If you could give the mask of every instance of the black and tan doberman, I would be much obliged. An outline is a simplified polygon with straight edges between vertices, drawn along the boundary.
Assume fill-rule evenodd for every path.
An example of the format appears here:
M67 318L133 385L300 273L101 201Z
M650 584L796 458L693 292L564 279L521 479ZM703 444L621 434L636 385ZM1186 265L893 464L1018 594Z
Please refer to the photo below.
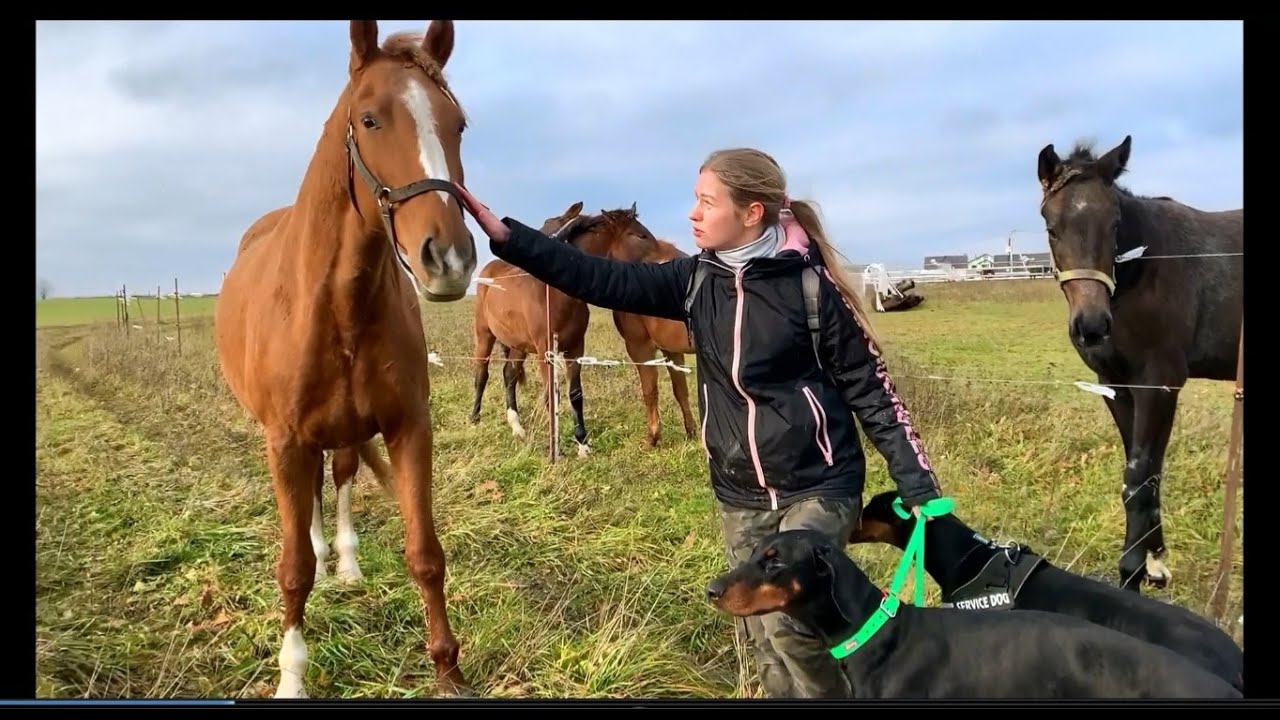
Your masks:
M1178 652L1243 691L1243 651L1225 632L1190 610L1064 570L1020 544L999 545L986 538L952 514L936 517L926 524L924 567L941 589L943 606L972 610L1039 610L1078 617ZM905 550L915 522L901 519L891 506L896 495L891 491L874 496L863 509L861 526L851 534L850 543L885 543Z
M902 604L875 585L849 557L817 531L791 529L764 538L746 561L710 582L707 595L720 611L741 617L782 611L819 636L832 650L832 662L840 662L857 698L1240 698L1242 693L1225 681L1171 650L1072 616L1036 611L989 613Z

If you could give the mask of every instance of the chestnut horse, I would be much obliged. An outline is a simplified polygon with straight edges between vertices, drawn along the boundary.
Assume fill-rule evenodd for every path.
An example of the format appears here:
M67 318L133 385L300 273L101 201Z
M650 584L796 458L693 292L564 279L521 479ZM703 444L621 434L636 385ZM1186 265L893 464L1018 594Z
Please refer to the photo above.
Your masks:
M463 183L460 145L466 117L441 73L455 46L452 22L433 21L423 36L393 35L379 48L377 21L351 21L349 78L325 124L293 204L267 213L246 230L216 305L215 333L221 373L235 398L263 428L282 531L282 550L276 573L284 604L278 697L303 697L308 648L303 640L304 608L325 554L318 521L324 450L333 450L334 479L339 488L339 572L350 579L359 577L354 555L356 540L350 521L349 483L362 456L371 463L385 489L396 497L405 522L405 562L422 595L429 624L427 644L442 692L468 692L467 683L457 664L459 647L448 622L444 589L445 557L434 527L431 486L433 441L428 401L427 351L417 295L445 303L464 297L475 268L475 248L452 182ZM391 457L389 471L370 442L381 432ZM320 537L313 549L310 532Z

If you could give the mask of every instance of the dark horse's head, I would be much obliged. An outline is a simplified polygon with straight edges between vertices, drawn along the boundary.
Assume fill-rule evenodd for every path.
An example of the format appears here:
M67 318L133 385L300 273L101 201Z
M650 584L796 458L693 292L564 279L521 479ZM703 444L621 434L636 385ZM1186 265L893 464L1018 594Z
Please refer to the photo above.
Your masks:
M1098 348L1109 340L1112 325L1111 296L1115 292L1114 265L1117 252L1117 235L1121 219L1119 198L1114 183L1125 170L1130 153L1131 137L1127 135L1120 144L1096 159L1086 146L1078 144L1066 160L1060 159L1051 143L1039 152L1038 175L1044 194L1040 210L1046 224L1053 266L1069 306L1069 334L1074 345L1081 349Z

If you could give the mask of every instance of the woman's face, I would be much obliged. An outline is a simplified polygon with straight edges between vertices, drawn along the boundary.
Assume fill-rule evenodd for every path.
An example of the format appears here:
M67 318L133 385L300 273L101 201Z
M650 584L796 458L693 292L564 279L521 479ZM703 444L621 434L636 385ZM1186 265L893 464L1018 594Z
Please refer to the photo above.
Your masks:
M751 203L745 211L734 206L728 189L711 170L706 170L699 174L694 190L695 203L689 215L695 243L700 249L721 250L730 250L749 243L760 235L763 206L757 202Z

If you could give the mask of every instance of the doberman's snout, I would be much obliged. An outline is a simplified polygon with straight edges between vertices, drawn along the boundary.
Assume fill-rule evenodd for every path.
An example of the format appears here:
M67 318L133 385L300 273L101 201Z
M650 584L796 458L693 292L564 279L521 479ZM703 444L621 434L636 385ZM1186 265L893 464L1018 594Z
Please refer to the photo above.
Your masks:
M722 578L717 578L708 584L706 588L707 600L714 601L720 599L724 595L727 590L727 582Z

